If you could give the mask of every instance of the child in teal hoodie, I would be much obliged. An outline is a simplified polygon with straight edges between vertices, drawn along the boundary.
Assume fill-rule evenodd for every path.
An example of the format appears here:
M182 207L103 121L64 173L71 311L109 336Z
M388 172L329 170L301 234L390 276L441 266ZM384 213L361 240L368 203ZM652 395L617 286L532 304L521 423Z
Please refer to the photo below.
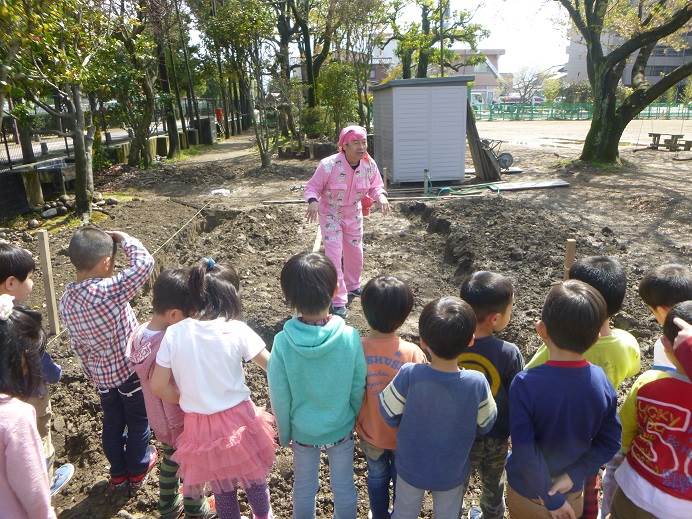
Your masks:
M294 449L293 519L311 519L315 517L315 500L319 485L318 475L321 450L325 451L329 458L330 480L334 498L334 516L338 519L355 519L357 512L357 496L353 478L353 460L354 444L352 433L364 396L366 376L366 365L359 334L339 317L330 313L331 300L337 285L337 273L329 259L321 253L302 253L290 258L281 271L281 285L286 301L300 314L285 323L283 330L275 336L268 368L269 387L272 409L277 421L280 444Z

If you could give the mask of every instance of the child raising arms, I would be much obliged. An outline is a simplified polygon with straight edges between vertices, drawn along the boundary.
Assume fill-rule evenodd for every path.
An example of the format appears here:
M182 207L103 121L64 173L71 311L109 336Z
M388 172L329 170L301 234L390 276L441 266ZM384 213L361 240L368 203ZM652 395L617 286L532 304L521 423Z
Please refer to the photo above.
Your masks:
M190 271L189 287L196 314L168 327L156 357L156 365L151 381L152 391L165 401L179 404L185 414L183 432L178 438L176 451L172 458L180 467L179 473L184 482L184 495L192 497L201 496L205 485L209 483L215 495L217 512L221 519L241 519L236 492L239 486L244 489L256 519L270 518L269 494L266 480L274 460L274 434L271 415L253 404L244 376L242 362L251 360L265 369L269 355L261 338L244 323L238 320L241 309L238 293L239 279L235 269L215 264L212 259L205 259ZM178 388L170 384L171 373Z
M23 519L52 519L56 517L50 502L48 478L41 439L36 428L36 418L32 406L20 400L36 393L42 386L40 351L45 341L45 336L41 326L41 314L21 307L14 307L12 296L0 294L0 517Z

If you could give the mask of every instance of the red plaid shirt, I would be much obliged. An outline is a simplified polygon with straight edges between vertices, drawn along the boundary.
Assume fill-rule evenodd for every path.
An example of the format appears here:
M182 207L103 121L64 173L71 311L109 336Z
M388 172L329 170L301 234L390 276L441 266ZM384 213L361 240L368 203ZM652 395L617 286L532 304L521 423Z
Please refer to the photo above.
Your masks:
M129 267L110 278L93 278L67 285L59 305L60 316L69 333L71 345L78 357L87 376L100 389L109 389L118 387L132 375L133 371L125 356L126 345L130 336L139 324L129 302L145 283L153 271L154 260L139 240L128 236L121 244L129 262Z

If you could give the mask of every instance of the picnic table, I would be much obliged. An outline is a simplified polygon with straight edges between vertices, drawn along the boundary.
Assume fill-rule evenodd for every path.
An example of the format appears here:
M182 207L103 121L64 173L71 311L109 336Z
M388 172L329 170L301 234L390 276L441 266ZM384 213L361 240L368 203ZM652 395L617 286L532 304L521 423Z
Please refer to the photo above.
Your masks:
M660 145L671 151L679 151L681 145L686 152L692 149L692 140L683 140L684 136L683 134L657 133L647 133L653 139L649 147L652 149L658 150ZM661 137L664 137L663 144L661 144ZM669 136L671 138L665 138L665 136Z

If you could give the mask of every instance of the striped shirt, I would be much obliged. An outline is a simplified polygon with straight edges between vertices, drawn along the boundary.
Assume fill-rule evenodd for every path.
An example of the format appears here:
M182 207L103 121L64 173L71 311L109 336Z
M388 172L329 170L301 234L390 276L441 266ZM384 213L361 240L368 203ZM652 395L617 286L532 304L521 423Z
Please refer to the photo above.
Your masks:
M478 434L486 434L494 424L497 414L496 405L486 379L481 373L471 370L462 370L455 372L442 372L428 365L406 363L380 395L380 412L389 425L397 428L397 450L395 460L397 473L408 483L417 488L435 491L449 490L464 483L470 471L469 452Z
M146 282L153 271L154 259L138 240L129 236L120 243L129 262L128 267L110 278L92 278L68 284L60 300L59 309L61 318L69 333L72 348L79 359L85 374L99 390L117 388L132 375L133 370L125 355L126 346L130 336L139 324L129 302Z

